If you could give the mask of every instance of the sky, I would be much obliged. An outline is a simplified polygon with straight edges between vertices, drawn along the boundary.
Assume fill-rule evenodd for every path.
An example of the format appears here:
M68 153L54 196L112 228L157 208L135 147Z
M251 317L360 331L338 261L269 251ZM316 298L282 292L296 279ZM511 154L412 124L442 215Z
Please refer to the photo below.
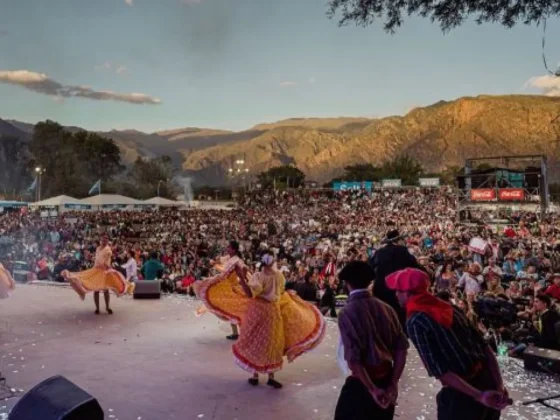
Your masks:
M0 118L10 118L33 123L47 119L92 130L135 129L147 132L184 127L205 127L240 130L262 122L270 122L292 117L385 116L405 113L415 107L460 97L484 94L544 94L560 96L560 80L548 77L541 58L542 27L522 25L509 30L494 24L477 25L470 22L446 34L428 20L410 17L395 35L384 33L380 23L367 28L351 26L341 28L326 16L326 0L285 0L281 1L223 0L2 0L0 16ZM560 62L560 18L547 22L547 58L552 69Z

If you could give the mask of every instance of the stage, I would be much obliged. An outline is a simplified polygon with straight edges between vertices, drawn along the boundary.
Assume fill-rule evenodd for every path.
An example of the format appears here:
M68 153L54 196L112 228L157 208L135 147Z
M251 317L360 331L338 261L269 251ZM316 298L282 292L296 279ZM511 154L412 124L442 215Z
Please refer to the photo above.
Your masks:
M229 342L224 337L231 332L229 325L208 313L197 319L194 313L200 302L180 297L165 297L160 300L135 301L129 297L118 299L112 296L113 315L95 315L91 295L83 303L70 288L56 286L20 285L10 298L0 301L0 368L14 394L1 390L0 398L11 397L0 402L0 419L5 419L10 409L24 392L48 377L61 374L96 397L105 411L105 419L134 420L172 420L201 419L238 420L264 418L268 420L309 420L332 419L337 398L344 379L336 362L337 328L335 323L329 322L327 337L318 349L285 366L276 378L285 385L282 390L274 390L264 385L254 388L247 384L248 375L233 364ZM524 372L518 361L508 360L504 364L506 384L517 404L504 412L504 419L558 419L557 412L539 406L521 407L520 400L537 398L560 393L560 381L549 376ZM401 387L396 419L435 420L435 397L440 385L427 376L415 351L411 351Z

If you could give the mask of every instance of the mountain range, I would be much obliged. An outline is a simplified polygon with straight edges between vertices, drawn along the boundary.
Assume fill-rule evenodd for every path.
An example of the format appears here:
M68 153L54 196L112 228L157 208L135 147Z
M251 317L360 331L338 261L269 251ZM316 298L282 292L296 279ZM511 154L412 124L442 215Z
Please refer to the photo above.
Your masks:
M123 160L127 163L133 162L138 156L149 157L169 155L185 175L192 176L196 185L220 185L227 181L228 169L234 167L236 160L243 159L252 176L274 166L291 163L306 173L309 179L324 182L341 173L346 165L365 163L380 164L401 154L406 154L418 160L427 172L438 172L449 166L462 166L468 157L526 154L546 154L553 163L560 157L560 97L521 95L491 96L484 95L439 102L429 106L415 108L403 116L391 116L383 118L294 118L272 123L259 124L247 130L237 132L203 128L185 128L148 133L131 130L100 132L104 136L112 138L121 149ZM0 134L30 138L34 125L17 121L0 119ZM79 130L78 126L66 128L72 131Z

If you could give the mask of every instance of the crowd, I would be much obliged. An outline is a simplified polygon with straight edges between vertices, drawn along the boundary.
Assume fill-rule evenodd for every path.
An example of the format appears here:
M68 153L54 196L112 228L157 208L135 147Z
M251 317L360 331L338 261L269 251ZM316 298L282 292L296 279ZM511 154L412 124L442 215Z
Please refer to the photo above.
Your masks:
M431 278L433 292L459 306L487 337L501 336L500 349L517 355L529 342L560 349L560 332L556 327L560 318L554 310L554 303L560 299L560 230L553 217L542 220L530 213L514 212L498 217L507 219L501 223L484 221L468 224L459 222L455 193L449 188L376 191L372 193L360 190L335 192L330 190L260 191L244 195L232 210L168 209L132 212L67 212L55 218L41 218L39 214L14 212L0 215L0 259L8 269L17 261L26 262L36 279L62 281L60 274L63 270L78 271L92 266L96 247L102 234L108 233L113 248L114 264L129 280L161 278L164 293L191 293L194 282L213 274L214 261L223 254L230 240L238 241L242 259L256 271L263 252L271 251L277 256L277 268L284 273L288 288L295 289L303 299L317 303L326 315L336 316L337 296L345 294L336 274L351 260L371 261L379 248L383 246L388 232L397 231L402 235L402 243Z

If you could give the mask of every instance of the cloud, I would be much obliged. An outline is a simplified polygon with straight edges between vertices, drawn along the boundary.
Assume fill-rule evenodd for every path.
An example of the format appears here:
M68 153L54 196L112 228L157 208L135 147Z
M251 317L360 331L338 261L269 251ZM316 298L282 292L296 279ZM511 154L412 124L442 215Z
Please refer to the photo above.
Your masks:
M64 85L50 78L45 74L25 70L5 71L0 70L0 83L9 84L19 86L34 92L58 98L83 98L93 100L109 101L109 100L134 104L147 104L156 105L161 103L161 100L142 93L120 93L104 90L95 90L88 86L82 86ZM61 101L59 99L54 100Z
M102 65L95 66L96 71L97 70L104 71L114 70L116 74L123 75L127 74L128 72L128 68L122 65L120 65L113 63L109 61L105 61Z
M543 95L550 96L560 96L560 77L556 77L551 75L546 75L544 76L534 77L526 82L525 87L529 87L534 88L540 90Z
M116 69L116 73L121 75L127 73L128 71L128 69L124 66L118 66Z
M316 82L316 81L315 77L310 77L309 80L309 84L315 84Z
M134 4L134 0L125 0L125 3L129 6L133 6Z
M297 83L293 81L284 81L279 84L279 86L282 88L288 88L293 87L297 85Z

